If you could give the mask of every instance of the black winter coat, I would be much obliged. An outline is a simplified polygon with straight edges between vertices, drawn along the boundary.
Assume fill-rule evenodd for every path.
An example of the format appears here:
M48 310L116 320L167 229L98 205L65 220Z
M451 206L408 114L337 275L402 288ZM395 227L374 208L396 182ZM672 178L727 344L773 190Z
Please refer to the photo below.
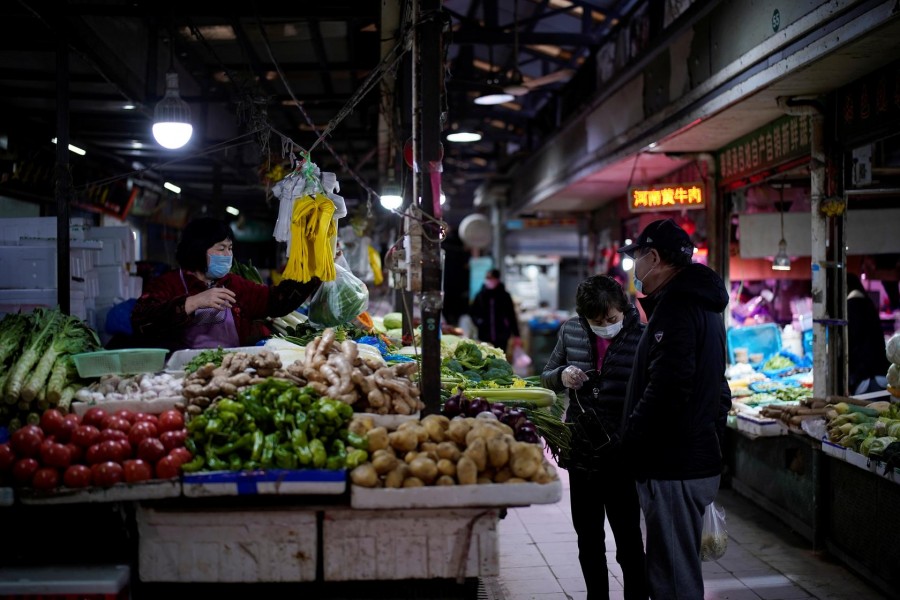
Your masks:
M644 328L636 308L629 306L626 312L622 330L612 339L605 356L595 386L591 385L592 381L587 382L578 390L567 390L568 404L565 421L571 423L576 422L582 413L581 406L586 410L593 409L600 419L605 430L615 438L622 420L627 387L638 343ZM582 317L568 319L561 327L556 345L541 375L542 386L557 392L566 390L561 381L561 373L568 365L573 365L587 372L596 368L596 336ZM578 440L585 433L579 428L573 428L572 453L561 461L561 466L567 467L576 466L589 467L593 459L598 459L590 448L589 440ZM596 399L592 393L593 386L599 390Z
M491 344L505 352L507 344L511 336L519 337L519 330L515 306L511 296L502 283L492 290L483 286L473 299L470 309L470 314L478 330L478 339Z
M669 480L696 479L720 475L722 466L721 441L724 433L727 414L731 406L730 390L724 375L726 363L726 335L722 313L729 299L722 279L708 267L695 263L677 273L663 288L640 300L649 321L639 343L628 391L623 426L623 440L625 452L634 466L636 478Z

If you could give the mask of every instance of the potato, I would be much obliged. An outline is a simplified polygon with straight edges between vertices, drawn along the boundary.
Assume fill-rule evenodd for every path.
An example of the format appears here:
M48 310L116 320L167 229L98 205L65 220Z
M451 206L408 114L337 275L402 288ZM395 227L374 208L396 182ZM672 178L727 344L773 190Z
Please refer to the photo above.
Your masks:
M348 427L349 432L362 436L366 436L368 432L374 428L374 420L369 416L363 416L359 414L355 414Z
M471 422L474 422L474 418L470 420L466 419L455 418L449 423L447 434L450 440L461 446L465 444L467 435L472 427Z
M428 418L436 415L430 415L422 421L422 424L427 433L430 440L434 442L443 442L446 436L444 427L438 420ZM449 425L449 419L448 421L448 427Z
M528 482L524 479L517 477L512 477L505 482L506 483L513 484L520 483L524 483Z
M420 454L409 465L410 473L421 480L427 485L433 483L438 475L438 468L434 461Z
M480 485L481 484L492 484L493 480L488 476L484 475L480 475L477 479L476 483Z
M432 441L428 441L426 442L420 443L418 447L419 451L427 453L430 452L436 452L437 450L438 444Z
M516 477L527 479L534 475L538 469L542 466L542 450L540 445L516 441L510 444L510 460L509 462L512 473Z
M378 482L378 475L372 464L367 462L357 466L351 472L351 479L354 484L364 487L372 488L377 486Z
M428 441L428 433L421 423L422 422L413 420L411 421L405 421L398 426L397 431L409 431L414 433L417 439L417 444Z
M486 442L492 439L501 437L505 434L501 429L492 423L500 424L499 422L491 420L479 420L472 428L466 436L466 445L470 446L475 439L481 439Z
M421 487L425 485L423 481L416 477L407 477L403 482L402 488Z
M403 483L409 474L409 468L406 463L398 462L396 467L385 475L384 484L385 488L398 488L402 487Z
M458 482L462 485L468 485L475 484L477 480L477 468L474 461L470 458L466 456L462 456L456 464Z
M392 470L396 467L399 461L395 455L387 450L381 449L372 454L371 462L375 470L380 476Z
M447 459L455 463L459 459L461 452L456 443L452 441L447 441L437 444L437 454L439 458Z
M399 429L388 434L389 443L391 447L400 452L407 452L417 449L419 441L415 432L407 428L403 430Z
M457 468L456 467L456 463L446 458L443 458L438 460L436 464L438 471L441 475L446 475L452 477L456 475Z
M368 441L368 448L369 452L374 452L381 449L389 448L390 446L387 430L383 427L376 427L365 433Z
M428 415L421 419L423 426L430 422L435 422L445 431L449 428L450 420L447 416L440 414L434 413Z
M487 443L487 447L488 457L490 465L496 468L504 467L509 462L509 445L504 436L489 439Z
M456 481L452 476L446 475L442 475L435 481L435 485L441 486L442 485L456 485Z
M404 454L404 462L407 464L411 463L415 458L419 456L420 453L416 451L411 451Z
M487 465L487 451L485 442L482 438L477 438L463 451L463 455L472 459L476 466L478 472L484 471Z
M512 477L512 473L508 467L505 467L498 470L492 480L496 483L503 483L508 481Z
M552 482L554 478L547 467L547 465L542 465L532 476L530 479L533 482L542 484Z

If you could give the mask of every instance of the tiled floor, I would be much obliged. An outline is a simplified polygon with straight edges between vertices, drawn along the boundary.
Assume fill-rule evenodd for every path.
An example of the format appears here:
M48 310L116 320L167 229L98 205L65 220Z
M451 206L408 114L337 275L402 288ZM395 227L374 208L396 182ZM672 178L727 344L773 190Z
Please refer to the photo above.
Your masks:
M726 553L720 561L704 563L705 600L879 600L887 598L836 561L811 551L808 541L792 533L779 521L731 490L722 490L717 498L726 510L729 541ZM499 522L500 558L500 573L495 586L503 600L585 600L585 586L578 561L576 536L572 527L567 472L559 469L563 486L563 498L559 503L509 509L507 516ZM614 539L607 523L607 552L611 600L623 599L621 571L615 560Z

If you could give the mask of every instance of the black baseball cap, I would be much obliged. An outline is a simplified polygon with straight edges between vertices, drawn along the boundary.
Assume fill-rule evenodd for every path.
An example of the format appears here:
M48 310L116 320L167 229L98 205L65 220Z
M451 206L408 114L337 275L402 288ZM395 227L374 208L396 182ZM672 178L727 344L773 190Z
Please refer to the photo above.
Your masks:
M653 222L646 226L635 242L619 248L617 252L631 257L637 248L655 248L659 250L669 250L677 253L680 252L689 256L693 256L694 246L689 235L671 219L661 219Z

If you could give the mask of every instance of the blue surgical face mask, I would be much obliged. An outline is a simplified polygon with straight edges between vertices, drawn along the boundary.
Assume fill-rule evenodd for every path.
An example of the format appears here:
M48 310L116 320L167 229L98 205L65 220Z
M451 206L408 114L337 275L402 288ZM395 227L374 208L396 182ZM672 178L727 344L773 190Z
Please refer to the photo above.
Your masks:
M232 256L224 255L215 255L209 254L209 263L206 275L212 279L218 279L230 272L232 265Z

